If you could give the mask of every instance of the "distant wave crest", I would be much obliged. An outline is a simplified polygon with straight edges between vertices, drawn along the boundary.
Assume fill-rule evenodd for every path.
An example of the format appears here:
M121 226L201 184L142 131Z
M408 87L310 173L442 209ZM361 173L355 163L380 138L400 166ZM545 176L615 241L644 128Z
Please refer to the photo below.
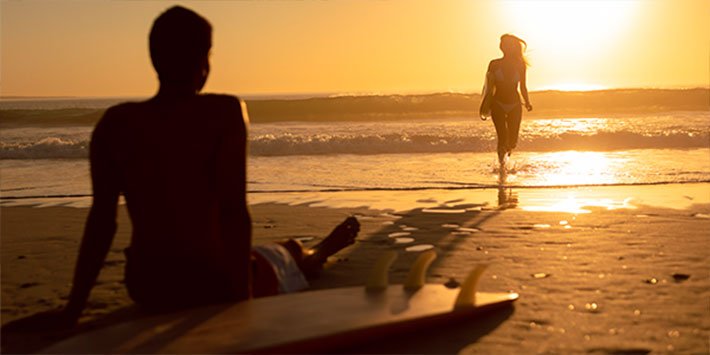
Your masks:
M2 124L3 128L28 127L92 126L96 123L103 114L104 108L60 108L58 109L4 109L0 110L3 119Z
M0 158L5 159L55 159L62 158L66 159L85 158L88 156L88 151L89 141L78 141L64 140L54 137L48 137L32 143L6 143L0 142Z
M287 134L276 136L270 134L252 138L250 142L250 154L256 156L312 155L343 154L377 154L400 153L425 153L475 151L486 151L491 144L486 138L478 137L427 135L387 134L349 135L345 136L337 135L322 135L304 136Z
M481 98L477 93L440 92L428 94L334 95L325 97L277 98L246 98L251 123L290 122L320 122L353 121L368 122L375 121L444 118L449 117L476 117ZM535 106L535 110L525 116L585 116L597 114L630 114L684 111L706 111L710 108L710 88L691 89L621 89L584 92L539 91L530 93L531 100ZM134 101L138 98L108 99L36 100L0 100L0 111L3 127L51 126L76 125L92 127L108 107L122 101Z

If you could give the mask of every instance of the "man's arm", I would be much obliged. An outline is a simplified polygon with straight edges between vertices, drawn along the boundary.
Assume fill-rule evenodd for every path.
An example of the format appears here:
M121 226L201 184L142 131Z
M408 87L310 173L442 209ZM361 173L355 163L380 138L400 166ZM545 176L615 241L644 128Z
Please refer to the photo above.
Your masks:
M63 308L51 311L38 313L3 325L3 331L35 331L55 329L62 329L75 325L87 301L91 289L95 282L112 241L116 226L116 210L119 191L117 181L117 177L112 170L115 166L106 152L106 135L111 134L102 127L103 118L93 133L90 149L91 171L93 187L93 204L88 217L84 234L80 248L71 292L67 305ZM108 116L109 110L104 117Z
M221 132L217 157L216 172L217 192L219 196L219 214L220 232L224 246L223 250L225 259L228 263L228 267L234 300L243 300L251 297L251 220L246 199L246 167L247 145L247 130L248 116L245 104L239 100L234 100L228 116Z
M91 290L94 285L112 242L116 228L117 203L120 191L118 180L119 176L115 170L116 166L109 151L109 143L108 139L112 132L108 131L105 123L110 111L108 111L104 117L95 128L90 145L90 159L93 190L93 203L86 224L76 265L71 293L65 311L68 316L78 319L85 306Z

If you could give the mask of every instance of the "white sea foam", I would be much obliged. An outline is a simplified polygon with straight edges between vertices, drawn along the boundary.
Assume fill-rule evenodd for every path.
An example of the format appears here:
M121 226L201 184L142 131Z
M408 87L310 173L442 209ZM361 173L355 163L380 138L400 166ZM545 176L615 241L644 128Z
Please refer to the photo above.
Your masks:
M484 152L495 151L495 133L491 124L461 119L421 120L408 122L304 123L254 124L250 128L249 151L252 156L272 157L277 156L354 154L358 155L389 154ZM708 118L699 113L682 117L651 116L632 118L609 118L529 120L524 122L516 151L522 152L589 151L610 151L640 149L686 149L710 147L710 134L707 130ZM0 134L0 159L18 159L87 158L87 149L91 127L72 127L54 128L29 127L3 130Z

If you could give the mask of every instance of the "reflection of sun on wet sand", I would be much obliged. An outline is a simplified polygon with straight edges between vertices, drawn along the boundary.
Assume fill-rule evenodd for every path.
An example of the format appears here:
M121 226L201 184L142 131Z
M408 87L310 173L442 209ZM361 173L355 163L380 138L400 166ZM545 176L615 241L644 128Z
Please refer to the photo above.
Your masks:
M535 351L564 352L664 352L672 349L681 353L701 352L708 348L710 312L706 304L710 294L710 272L708 268L710 217L708 183L664 186L604 187L578 189L517 189L518 206L510 209L499 209L496 189L468 196L463 191L380 193L379 200L386 201L385 195L411 198L410 210L396 213L360 208L318 208L301 205L258 204L253 206L255 245L290 236L299 236L307 246L314 245L347 215L355 214L363 226L356 244L332 256L325 270L311 285L317 289L365 284L371 264L385 250L397 250L400 255L392 267L390 281L402 283L411 264L421 250L434 250L439 255L430 268L428 282L455 285L462 282L466 272L478 263L490 264L479 289L514 291L522 295L512 314L500 314L440 329L428 329L415 336L397 337L347 350L351 352L455 352L463 350L485 353L510 353ZM2 207L2 323L60 305L69 288L76 251L87 209ZM127 246L130 228L127 217L122 210L118 234L78 332L136 317L122 282L124 262L122 248ZM3 336L3 352L37 350L69 332Z

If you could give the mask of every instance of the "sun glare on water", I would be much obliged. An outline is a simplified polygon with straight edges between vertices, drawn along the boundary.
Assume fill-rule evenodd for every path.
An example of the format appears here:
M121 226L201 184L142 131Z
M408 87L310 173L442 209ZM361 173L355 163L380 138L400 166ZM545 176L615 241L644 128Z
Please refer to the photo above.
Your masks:
M623 162L623 160L609 158L606 152L572 151L566 151L562 152L541 154L536 157L534 164L540 168L535 173L540 185L549 186L570 186L608 184L613 184L618 183L617 175L623 167L615 166Z
M566 151L539 155L536 165L542 167L538 172L541 184L551 186L598 185L612 185L618 182L617 175L623 168L623 159L611 159L606 152L588 152ZM608 210L621 209L635 209L629 198L613 198L598 196L588 192L581 193L577 190L571 190L565 191L564 189L555 194L545 195L535 198L529 199L522 208L529 211L566 212L573 213L590 213L592 208L599 208Z

